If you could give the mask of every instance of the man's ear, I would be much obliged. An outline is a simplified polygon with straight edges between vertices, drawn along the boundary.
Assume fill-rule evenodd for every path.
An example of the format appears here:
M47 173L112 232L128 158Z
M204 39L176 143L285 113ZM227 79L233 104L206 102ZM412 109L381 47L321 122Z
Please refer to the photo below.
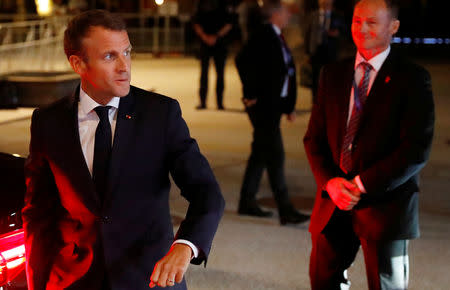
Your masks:
M392 35L396 34L398 30L400 25L400 21L397 19L396 19L391 22L390 31L391 29L391 35Z
M77 55L71 55L69 58L69 62L72 68L75 72L81 76L84 74L87 68L85 61L79 56Z

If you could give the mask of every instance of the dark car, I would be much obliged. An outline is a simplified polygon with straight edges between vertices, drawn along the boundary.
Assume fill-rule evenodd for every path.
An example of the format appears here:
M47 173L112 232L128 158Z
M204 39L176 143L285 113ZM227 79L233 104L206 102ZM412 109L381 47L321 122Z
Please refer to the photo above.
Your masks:
M25 257L24 234L22 227L21 210L23 206L25 189L24 166L25 158L15 155L0 153L0 290L27 289L25 269Z

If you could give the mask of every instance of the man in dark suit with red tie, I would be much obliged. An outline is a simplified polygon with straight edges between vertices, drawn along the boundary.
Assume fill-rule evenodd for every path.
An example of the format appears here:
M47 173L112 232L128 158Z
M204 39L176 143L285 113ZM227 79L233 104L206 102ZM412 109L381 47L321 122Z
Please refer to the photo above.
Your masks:
M81 76L81 83L73 96L62 99L46 108L35 110L32 116L30 153L26 163L27 192L23 214L26 243L28 289L70 289L89 290L131 289L135 290L170 286L174 289L187 289L183 276L189 264L206 262L216 230L224 208L224 200L208 162L199 151L196 141L191 138L177 101L130 86L131 46L123 20L105 11L93 10L76 15L67 26L64 38L65 51L72 68ZM174 238L169 206L170 174L189 203L188 211Z
M299 213L293 206L289 198L284 172L284 151L280 127L280 118L284 113L292 123L295 119L295 106L297 94L295 67L293 58L280 31L288 24L289 16L288 6L280 0L268 0L263 3L262 11L268 21L252 34L249 39L236 58L236 63L243 86L244 95L243 100L245 107L254 130L251 152L245 173L240 195L240 199L238 211L239 214L263 217L272 216L271 212L261 209L257 203L256 196L263 171L266 167L270 183L278 207L280 224L305 222L310 217Z
M304 138L305 148L318 188L310 225L312 244L310 264L310 276L312 289L348 289L347 271L354 259L361 245L364 253L369 289L406 289L408 285L408 240L419 237L418 212L418 182L420 170L424 167L429 156L434 126L434 107L429 73L424 69L403 59L390 48L391 39L401 25L397 17L398 7L392 0L361 0L355 5L352 23L352 36L357 48L356 58L325 66L321 73L317 103L313 107L308 129Z

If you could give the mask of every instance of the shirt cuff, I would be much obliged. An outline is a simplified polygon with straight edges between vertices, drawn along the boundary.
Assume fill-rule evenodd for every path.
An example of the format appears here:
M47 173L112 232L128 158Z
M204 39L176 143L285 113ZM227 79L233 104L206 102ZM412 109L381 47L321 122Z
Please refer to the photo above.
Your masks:
M198 258L199 254L199 250L194 244L187 240L182 239L178 239L174 241L172 245L177 244L183 244L187 245L191 248L192 252L192 258Z
M367 193L367 192L361 180L360 175L357 175L354 179L359 189L362 193Z

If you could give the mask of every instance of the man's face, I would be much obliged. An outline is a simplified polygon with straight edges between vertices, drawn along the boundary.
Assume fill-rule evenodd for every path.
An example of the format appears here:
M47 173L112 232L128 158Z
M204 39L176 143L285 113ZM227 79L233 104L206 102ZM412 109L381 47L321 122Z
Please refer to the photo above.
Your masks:
M289 9L285 3L282 3L282 5L280 9L278 11L274 12L273 17L276 17L276 25L281 29L285 28L288 25L290 17L290 13Z
M126 31L114 31L98 26L91 27L86 37L82 40L82 44L84 51L84 57L78 59L78 66L73 68L79 73L82 80L82 84L83 88L90 97L100 103L106 103L113 97L122 97L128 95L130 88L131 70L131 45Z
M333 5L333 0L319 0L318 3L319 8L323 9L324 10L331 10Z
M355 7L353 16L351 29L354 42L359 52L367 59L372 57L386 49L389 45L392 37L397 31L399 26L399 21L392 18L392 17L383 0L361 0Z

